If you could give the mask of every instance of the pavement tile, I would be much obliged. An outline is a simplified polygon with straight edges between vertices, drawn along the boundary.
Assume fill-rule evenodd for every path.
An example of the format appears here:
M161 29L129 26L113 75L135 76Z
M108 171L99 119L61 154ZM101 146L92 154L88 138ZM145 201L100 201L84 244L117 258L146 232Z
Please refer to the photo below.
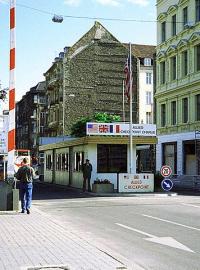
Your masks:
M67 267L71 270L114 270L118 267L122 267L123 264L99 250L95 247L91 245L77 234L72 232L45 214L39 211L32 210L31 215L18 214L14 212L6 213L0 212L0 219L1 228L0 233L0 270L24 270L43 269L42 266L46 267L55 266L53 269L57 266L62 265ZM49 270L51 268L45 268Z

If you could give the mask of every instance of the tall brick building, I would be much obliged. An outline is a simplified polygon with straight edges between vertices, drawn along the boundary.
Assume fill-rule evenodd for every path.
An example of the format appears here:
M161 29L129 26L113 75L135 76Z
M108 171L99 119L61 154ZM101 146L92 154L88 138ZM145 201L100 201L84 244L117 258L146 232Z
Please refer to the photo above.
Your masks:
M64 91L63 110L65 112L64 121L64 126L65 134L69 134L71 125L83 116L88 116L92 115L96 112L106 112L110 114L116 114L122 116L122 93L124 74L123 72L124 66L128 53L126 46L121 43L99 23L95 22L94 26L77 42L68 50L63 60L64 75L63 82ZM133 56L133 84L136 85L137 81L137 76L136 72L137 68L137 63L135 58ZM133 121L137 123L137 101L133 105ZM125 107L128 122L129 109L127 103Z

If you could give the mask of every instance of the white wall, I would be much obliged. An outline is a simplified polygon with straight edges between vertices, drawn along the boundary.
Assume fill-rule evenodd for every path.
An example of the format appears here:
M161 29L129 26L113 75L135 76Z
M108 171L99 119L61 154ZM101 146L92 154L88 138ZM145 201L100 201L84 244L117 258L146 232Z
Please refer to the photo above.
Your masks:
M143 67L140 69L139 76L139 123L143 123L146 124L146 112L150 112L152 113L153 106L149 105L146 104L146 91L151 92L152 100L153 103L153 66L151 67L146 67L148 68ZM146 84L146 75L147 71L148 73L152 73L152 84ZM153 116L152 117L153 119Z
M183 174L183 141L190 140L194 140L195 138L195 133L193 132L188 132L186 133L176 134L170 135L166 135L158 136L158 143L156 147L156 171L160 171L160 169L162 166L162 144L164 143L173 142L177 142L177 174Z

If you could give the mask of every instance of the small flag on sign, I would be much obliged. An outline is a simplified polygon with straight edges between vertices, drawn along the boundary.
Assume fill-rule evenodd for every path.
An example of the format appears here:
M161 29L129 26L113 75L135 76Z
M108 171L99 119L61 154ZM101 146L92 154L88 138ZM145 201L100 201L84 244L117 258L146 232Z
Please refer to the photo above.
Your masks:
M113 125L99 125L99 132L102 133L113 133Z
M89 134L90 133L98 133L98 124L88 124L87 129Z

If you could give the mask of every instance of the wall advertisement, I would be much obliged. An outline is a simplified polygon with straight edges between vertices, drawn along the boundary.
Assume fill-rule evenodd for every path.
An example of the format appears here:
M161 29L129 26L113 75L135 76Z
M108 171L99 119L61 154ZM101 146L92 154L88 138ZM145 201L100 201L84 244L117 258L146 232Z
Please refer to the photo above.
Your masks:
M141 174L119 174L119 192L131 192L133 193L138 192L136 193L143 192L154 192L154 174L143 173Z

